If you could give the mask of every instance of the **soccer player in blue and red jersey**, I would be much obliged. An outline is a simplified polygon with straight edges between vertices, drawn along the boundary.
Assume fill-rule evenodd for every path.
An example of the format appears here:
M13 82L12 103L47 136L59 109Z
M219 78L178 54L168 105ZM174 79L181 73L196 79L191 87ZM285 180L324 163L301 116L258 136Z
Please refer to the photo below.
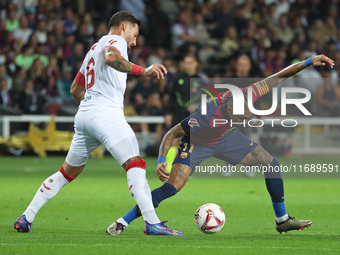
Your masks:
M215 157L229 162L234 165L239 164L250 166L271 166L267 169L279 169L279 163L277 159L272 157L265 149L242 134L229 124L232 122L242 122L250 117L252 114L246 106L244 115L234 115L231 92L228 91L221 94L222 104L217 105L211 100L207 104L207 114L201 115L201 104L191 115L175 126L165 135L160 146L159 154L159 158L157 162L157 174L160 180L165 183L160 187L152 191L152 196L154 207L158 207L159 203L165 199L174 195L183 188L189 177L194 171L196 166L206 159L211 157ZM280 171L264 171L265 180L266 186L271 198L276 220L276 230L281 233L293 230L303 229L311 225L313 221L307 220L298 220L289 216L286 212L284 201L284 189ZM311 65L316 66L323 66L327 64L333 67L335 62L324 55L318 55L301 62L291 65L277 73L261 81L242 89L246 95L249 87L252 87L253 98L253 102L271 90L284 80ZM119 219L108 227L107 232L112 235L118 235L135 219L141 215L138 206L135 206L123 217ZM163 161L174 139L182 137L181 144L172 166L170 176L167 170L167 164ZM228 124L216 125L216 119L224 119L228 120Z

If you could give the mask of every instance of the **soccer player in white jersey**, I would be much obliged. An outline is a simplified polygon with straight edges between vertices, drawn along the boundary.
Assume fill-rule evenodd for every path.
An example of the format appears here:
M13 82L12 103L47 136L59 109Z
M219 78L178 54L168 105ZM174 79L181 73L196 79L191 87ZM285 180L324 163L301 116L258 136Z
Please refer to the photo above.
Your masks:
M150 188L146 179L146 165L144 160L140 157L138 144L134 133L125 119L123 109L123 102L126 85L127 73L146 76L155 76L159 79L164 77L167 71L163 65L154 64L145 69L128 61L127 49L135 46L141 23L135 16L126 11L120 11L113 15L109 22L109 33L92 46L87 54L79 71L71 87L71 94L79 106L75 119L75 133L68 153L64 162L59 171L47 178L41 185L32 201L24 212L14 223L14 227L19 232L31 232L31 225L38 211L66 185L76 178L83 170L88 158L92 151L102 144L109 150L112 155L126 171L128 187L132 196L136 201L141 211L145 221L144 233L151 235L184 235L168 227L157 218L152 202ZM110 226L107 231L110 235Z

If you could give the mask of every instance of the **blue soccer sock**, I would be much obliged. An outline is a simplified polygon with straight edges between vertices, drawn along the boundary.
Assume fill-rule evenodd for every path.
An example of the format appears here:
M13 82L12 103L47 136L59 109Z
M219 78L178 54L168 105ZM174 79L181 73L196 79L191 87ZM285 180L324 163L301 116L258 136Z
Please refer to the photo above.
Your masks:
M272 203L276 218L277 222L281 222L287 219L288 219L288 215L286 212L284 201L284 190L283 181L281 177L280 167L279 162L276 158L273 158L273 160L266 171L264 172L266 185L268 191L271 197Z
M177 193L177 189L172 185L166 182L160 187L155 189L151 192L153 205L156 209L158 207L160 202L176 194ZM139 209L138 205L137 205L131 209L124 217L123 215L123 220L129 225L132 221L141 216L141 213Z

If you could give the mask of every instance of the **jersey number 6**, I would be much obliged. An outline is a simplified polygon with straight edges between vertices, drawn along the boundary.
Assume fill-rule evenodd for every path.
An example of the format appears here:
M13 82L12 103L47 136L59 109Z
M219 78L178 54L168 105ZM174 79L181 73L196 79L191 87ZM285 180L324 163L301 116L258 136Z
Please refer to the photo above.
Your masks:
M86 77L86 89L90 89L94 84L95 78L95 73L93 67L95 64L94 60L95 59L91 58L88 63L86 67L87 72Z

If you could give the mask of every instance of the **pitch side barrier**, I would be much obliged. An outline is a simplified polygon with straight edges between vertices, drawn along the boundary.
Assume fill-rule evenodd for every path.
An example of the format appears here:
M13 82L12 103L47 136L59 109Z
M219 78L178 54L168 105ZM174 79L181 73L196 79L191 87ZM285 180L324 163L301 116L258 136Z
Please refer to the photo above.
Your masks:
M51 115L21 115L19 116L7 115L5 116L0 116L0 122L2 125L1 135L5 138L9 137L10 135L10 126L11 122L18 122L22 123L23 122L34 123L49 122L51 119ZM160 124L164 123L165 120L163 116L127 116L126 119L128 123L141 123L156 124ZM55 122L58 123L73 123L74 121L74 116L55 116Z
M291 126L304 127L302 133L299 133L304 136L303 145L294 153L303 154L329 154L340 153L340 147L322 147L322 148L313 146L311 142L315 135L312 131L312 126L323 126L323 135L327 135L330 134L331 125L336 127L340 133L340 119L335 117L334 118L328 117L289 117L293 120ZM4 116L0 116L0 123L2 127L0 131L3 138L6 138L10 136L10 124L13 122L34 122L38 123L50 121L51 117L50 115L22 115L20 116L6 115ZM165 120L163 116L127 116L126 119L129 123L139 123L160 124L164 123ZM262 126L273 126L273 122L276 125L286 120L282 118L266 117L271 120L266 121L263 118L260 124L260 127L256 129L256 135L260 136L264 134ZM74 123L74 116L56 116L55 119L56 123Z

